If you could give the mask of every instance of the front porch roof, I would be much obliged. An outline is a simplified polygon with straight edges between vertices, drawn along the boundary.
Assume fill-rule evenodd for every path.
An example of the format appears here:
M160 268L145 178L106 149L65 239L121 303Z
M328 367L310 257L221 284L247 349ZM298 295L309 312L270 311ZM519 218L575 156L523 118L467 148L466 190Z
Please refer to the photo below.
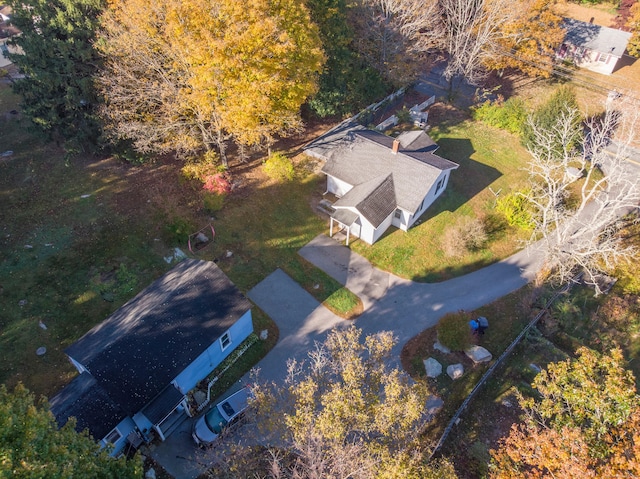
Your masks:
M357 214L350 210L341 208L338 208L331 216L334 220L347 227L349 227L357 220L358 216Z

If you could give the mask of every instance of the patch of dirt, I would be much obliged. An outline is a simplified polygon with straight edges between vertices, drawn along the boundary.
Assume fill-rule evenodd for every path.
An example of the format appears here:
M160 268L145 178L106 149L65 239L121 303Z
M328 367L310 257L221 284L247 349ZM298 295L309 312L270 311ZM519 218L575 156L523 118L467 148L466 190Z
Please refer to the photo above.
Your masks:
M591 22L599 26L610 27L615 24L615 14L611 13L616 9L616 5L610 4L604 4L589 6L577 3L569 2L568 1L560 4L561 11L564 16L585 22Z
M468 113L450 104L443 102L435 102L429 109L429 115L428 124L441 126L444 125L450 125L457 124L469 118Z
M630 31L627 24L631 15L630 8L635 4L637 0L621 0L620 5L618 9L618 13L614 20L613 26L616 28L621 29L626 31Z

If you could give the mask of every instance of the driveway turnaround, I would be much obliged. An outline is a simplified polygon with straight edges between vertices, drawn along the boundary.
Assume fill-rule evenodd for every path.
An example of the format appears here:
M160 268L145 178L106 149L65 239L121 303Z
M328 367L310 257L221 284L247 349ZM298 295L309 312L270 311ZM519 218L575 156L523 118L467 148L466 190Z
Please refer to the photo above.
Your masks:
M369 261L325 235L319 235L298 251L301 256L324 271L360 298L363 303L364 310L369 309L374 303L385 295L390 283L390 274L372 267Z

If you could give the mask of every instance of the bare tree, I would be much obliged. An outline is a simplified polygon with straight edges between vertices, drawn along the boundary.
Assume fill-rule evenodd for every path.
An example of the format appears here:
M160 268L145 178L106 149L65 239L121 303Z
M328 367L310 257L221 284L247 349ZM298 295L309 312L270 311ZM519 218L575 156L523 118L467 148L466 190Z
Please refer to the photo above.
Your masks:
M354 0L352 21L356 28L355 45L359 52L388 80L397 84L404 84L414 80L422 65L421 60L428 51L441 48L442 26L439 18L437 0Z
M497 54L496 49L504 35L504 26L512 23L525 14L524 6L526 2L515 2L511 0L439 0L439 4L445 33L444 38L444 49L449 55L448 63L444 73L451 85L454 77L463 76L468 83L475 84L483 78L485 73L484 64L487 59Z
M597 295L602 292L597 280L600 274L611 270L620 262L633 260L637 252L635 247L625 242L620 233L624 226L624 216L640 205L640 190L638 174L625 159L639 125L639 106L626 98L617 101L609 101L603 114L590 119L579 142L575 145L577 110L571 109L560 114L551 129L543 129L531 119L529 124L533 131L533 142L528 148L533 158L528 167L531 179L531 192L528 199L533 208L535 227L531 242L541 239L539 243L545 254L547 267L553 276L561 281L569 280L578 269L583 271L587 282L595 286Z

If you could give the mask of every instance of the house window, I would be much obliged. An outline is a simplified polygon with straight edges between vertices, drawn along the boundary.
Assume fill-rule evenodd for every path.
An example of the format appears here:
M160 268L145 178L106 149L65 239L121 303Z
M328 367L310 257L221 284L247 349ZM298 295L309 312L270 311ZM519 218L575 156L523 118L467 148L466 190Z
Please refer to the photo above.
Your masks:
M119 440L120 440L122 436L121 435L117 428L115 428L103 439L108 443L114 444Z
M396 209L394 215L396 219L400 219L402 215L401 211L400 209Z
M600 53L598 57L597 61L603 63L607 63L609 58L609 54L605 53Z
M436 188L435 193L437 194L439 190L443 187L445 179L446 178L441 178L438 182L436 186Z
M221 348L223 351L231 344L231 339L229 333L227 332L220 338L220 342Z

